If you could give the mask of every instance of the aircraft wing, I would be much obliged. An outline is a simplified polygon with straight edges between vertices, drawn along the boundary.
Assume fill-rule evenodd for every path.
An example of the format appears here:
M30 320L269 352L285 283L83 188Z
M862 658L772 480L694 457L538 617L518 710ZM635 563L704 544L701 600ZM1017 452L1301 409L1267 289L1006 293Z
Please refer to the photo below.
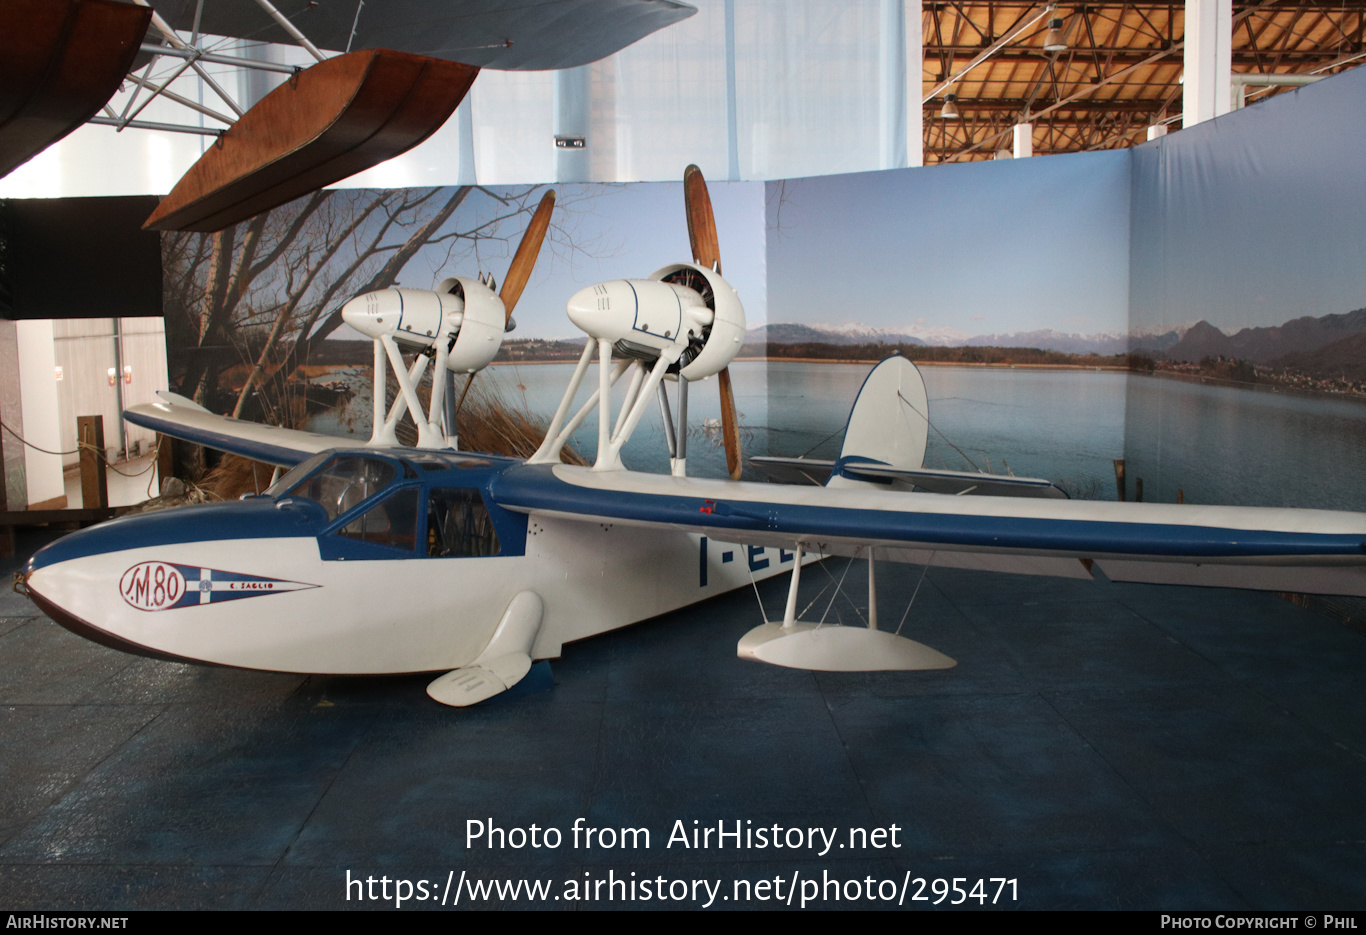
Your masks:
M135 406L124 412L124 418L135 424L172 437L276 465L290 467L320 452L340 447L354 446L354 442L332 436L243 421L215 414L187 398L174 393L163 391L158 393L160 402Z
M611 55L652 33L697 13L696 6L676 0L541 0L535 3L509 3L504 0L368 0L359 8L356 3L318 3L280 4L299 29L322 49L393 49L497 69L546 70L577 67ZM151 0L154 7L177 29L269 42L290 43L296 41L254 3L197 3L193 0Z
M1366 514L1316 510L1083 501L1033 498L948 496L934 493L747 483L610 471L562 465L523 465L502 473L493 491L499 505L515 511L605 522L676 528L743 545L793 547L828 555L865 555L871 547L879 559L1084 578L1097 565L1113 580L1366 596Z

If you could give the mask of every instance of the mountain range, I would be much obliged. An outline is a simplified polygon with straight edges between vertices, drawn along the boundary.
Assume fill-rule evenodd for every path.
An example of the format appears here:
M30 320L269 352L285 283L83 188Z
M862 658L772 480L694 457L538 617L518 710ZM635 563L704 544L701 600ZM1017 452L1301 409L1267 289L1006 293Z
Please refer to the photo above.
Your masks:
M1176 343L1166 348L1143 346L1144 351L1169 359L1197 362L1206 357L1224 357L1269 364L1291 355L1302 355L1325 348L1366 331L1366 307L1351 312L1317 317L1301 317L1273 327L1244 328L1230 336L1203 320L1190 327Z
M1362 331L1317 349L1291 353L1275 360L1275 364L1323 378L1362 381L1366 380L1366 331Z
M761 353L764 345L822 344L847 346L876 344L957 347L1035 348L1063 353L1109 355L1132 352L1161 359L1197 362L1207 357L1224 357L1293 368L1317 376L1366 378L1366 307L1346 313L1297 318L1278 326L1243 328L1230 336L1203 319L1188 327L1157 334L1075 334L1046 329L1004 334L969 335L948 327L879 328L858 323L824 324L772 323L747 330L746 353ZM564 338L566 343L582 346L584 337Z
M818 343L838 345L897 344L955 347L1027 347L1077 354L1113 355L1126 352L1131 342L1139 339L1123 334L1075 334L1046 329L1005 334L969 335L950 328L926 328L915 326L909 329L878 328L859 324L829 325L823 324L809 325L790 323L775 323L748 330L746 344L785 344ZM1141 339L1145 345L1157 348L1170 347L1178 342L1180 333L1174 331L1161 335L1144 335Z

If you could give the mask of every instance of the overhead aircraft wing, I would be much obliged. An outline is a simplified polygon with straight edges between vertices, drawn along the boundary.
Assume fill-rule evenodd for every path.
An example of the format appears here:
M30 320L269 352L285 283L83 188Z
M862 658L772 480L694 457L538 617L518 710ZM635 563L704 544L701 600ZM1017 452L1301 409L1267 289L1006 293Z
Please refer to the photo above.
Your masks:
M878 559L1074 577L1085 576L1097 565L1113 580L1366 596L1366 514L1315 510L963 496L875 489L792 486L606 471L563 465L523 465L504 472L493 489L500 505L515 511L604 522L680 529L739 544L796 548L827 555L866 555L871 547Z
M386 48L498 69L545 70L575 67L604 58L656 31L697 13L696 7L676 0L540 0L534 3L509 3L504 0L367 0L363 4L334 2L279 4L297 27L319 48L332 50ZM200 3L195 0L150 0L175 29L289 44L295 39L254 3Z
M173 392L158 392L161 402L136 406L124 411L124 418L136 425L176 438L283 467L290 467L317 453L351 444L344 438L237 420L213 413L189 399Z

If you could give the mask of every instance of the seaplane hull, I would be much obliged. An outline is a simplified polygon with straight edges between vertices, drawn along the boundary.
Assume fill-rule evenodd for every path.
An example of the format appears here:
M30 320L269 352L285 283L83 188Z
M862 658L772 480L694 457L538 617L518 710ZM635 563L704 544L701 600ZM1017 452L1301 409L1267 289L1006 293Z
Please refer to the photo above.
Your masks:
M65 537L32 557L26 572L26 588L46 614L79 634L137 654L244 668L309 673L366 674L442 671L471 665L489 645L504 613L520 592L536 593L544 604L543 616L529 654L532 659L558 658L564 644L679 609L791 568L791 550L725 544L696 533L509 513L500 524L500 555L443 557L420 554L360 555L357 543L340 534L347 522L317 523L312 511L265 497L249 502L184 508L170 513L112 522ZM220 521L230 511L235 523Z

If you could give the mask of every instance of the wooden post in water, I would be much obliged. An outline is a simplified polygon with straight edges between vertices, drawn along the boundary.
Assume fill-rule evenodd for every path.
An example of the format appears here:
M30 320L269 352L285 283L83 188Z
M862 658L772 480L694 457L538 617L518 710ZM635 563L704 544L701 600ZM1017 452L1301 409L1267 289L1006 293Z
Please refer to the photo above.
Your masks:
M102 509L108 507L108 498L103 419L101 415L78 416L79 458L83 507L87 509Z
M1114 459L1114 466L1118 495L1118 500L1122 502L1126 501L1125 463L1124 459Z
M1177 492L1177 504L1184 504L1184 490L1179 488Z

